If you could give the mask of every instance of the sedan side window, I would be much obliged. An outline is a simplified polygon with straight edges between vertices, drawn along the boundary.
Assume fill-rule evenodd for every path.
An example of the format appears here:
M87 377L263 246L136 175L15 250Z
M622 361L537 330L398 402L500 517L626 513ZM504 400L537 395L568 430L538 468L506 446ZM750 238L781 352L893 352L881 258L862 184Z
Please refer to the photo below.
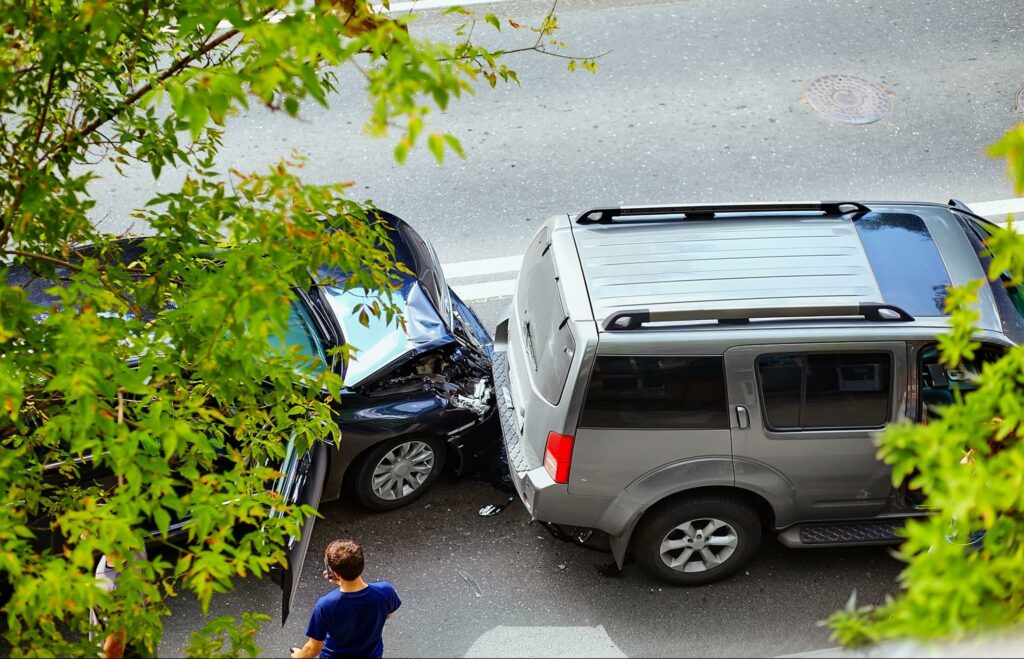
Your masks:
M892 356L888 353L799 353L763 355L757 359L757 371L766 426L771 430L785 431L876 428L884 426L889 419L892 384Z

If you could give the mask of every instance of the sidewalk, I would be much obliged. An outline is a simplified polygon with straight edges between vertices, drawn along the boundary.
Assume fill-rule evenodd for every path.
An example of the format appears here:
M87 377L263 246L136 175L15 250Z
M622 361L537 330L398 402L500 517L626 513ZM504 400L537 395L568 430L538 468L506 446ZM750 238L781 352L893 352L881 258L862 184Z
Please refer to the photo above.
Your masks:
M835 648L785 655L781 655L778 659L787 658L860 659L926 657L954 657L977 658L1006 657L1024 657L1024 632L1010 635L1006 634L990 637L967 640L955 643L926 643L914 641L892 641L854 650Z

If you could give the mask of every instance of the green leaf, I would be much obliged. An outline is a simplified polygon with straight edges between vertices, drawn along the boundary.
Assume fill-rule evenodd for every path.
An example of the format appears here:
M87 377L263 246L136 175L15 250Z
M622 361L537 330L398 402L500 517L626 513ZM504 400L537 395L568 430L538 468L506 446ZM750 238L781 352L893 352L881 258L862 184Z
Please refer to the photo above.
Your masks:
M487 13L484 20L496 30L499 31L501 30L501 23L495 14L491 13Z
M449 148L457 154L461 158L465 159L466 155L460 142L454 135L448 134L444 134L444 139Z
M399 164L404 164L408 156L409 151L411 147L411 141L408 137L404 137L395 145L393 153L396 160Z
M153 510L153 517L157 527L157 529L163 537L167 537L170 523L170 516L166 509L158 507Z
M443 163L444 157L444 148L445 140L442 135L434 133L428 136L428 147L434 157L438 163Z
M193 140L197 139L204 129L209 118L209 110L202 102L195 101L190 103L188 119L190 132Z

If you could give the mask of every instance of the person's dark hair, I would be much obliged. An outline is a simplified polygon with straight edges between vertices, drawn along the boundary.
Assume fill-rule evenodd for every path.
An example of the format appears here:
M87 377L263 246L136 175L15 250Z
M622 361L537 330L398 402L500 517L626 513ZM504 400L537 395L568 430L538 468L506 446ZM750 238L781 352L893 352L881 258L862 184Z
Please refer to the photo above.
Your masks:
M353 540L340 538L333 541L326 547L325 556L330 569L340 578L347 581L354 580L362 574L364 567L364 556L362 547Z

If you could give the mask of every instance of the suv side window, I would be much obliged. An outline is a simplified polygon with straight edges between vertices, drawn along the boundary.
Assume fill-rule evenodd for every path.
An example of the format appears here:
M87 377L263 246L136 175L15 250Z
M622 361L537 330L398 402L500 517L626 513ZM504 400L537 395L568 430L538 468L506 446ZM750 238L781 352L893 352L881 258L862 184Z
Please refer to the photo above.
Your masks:
M766 427L770 430L785 431L868 428L882 427L889 420L892 383L892 354L880 353L796 353L761 355L756 364Z
M597 356L579 426L584 427L606 428L729 429L723 357Z

